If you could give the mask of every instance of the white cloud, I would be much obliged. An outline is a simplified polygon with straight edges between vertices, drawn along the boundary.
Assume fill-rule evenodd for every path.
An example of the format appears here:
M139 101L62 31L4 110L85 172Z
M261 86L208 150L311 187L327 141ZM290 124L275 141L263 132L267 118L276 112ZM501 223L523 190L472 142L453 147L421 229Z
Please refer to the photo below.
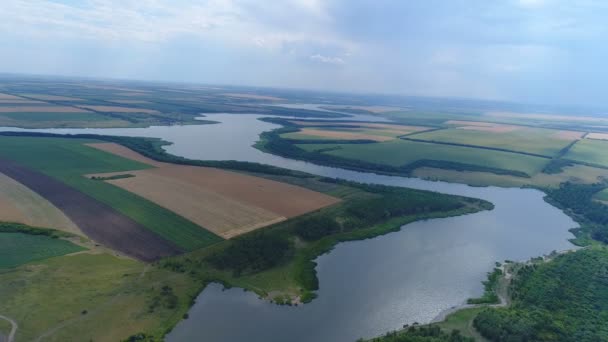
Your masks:
M341 65L345 64L345 62L342 58L333 56L326 56L319 54L309 56L310 60L317 62L329 64Z

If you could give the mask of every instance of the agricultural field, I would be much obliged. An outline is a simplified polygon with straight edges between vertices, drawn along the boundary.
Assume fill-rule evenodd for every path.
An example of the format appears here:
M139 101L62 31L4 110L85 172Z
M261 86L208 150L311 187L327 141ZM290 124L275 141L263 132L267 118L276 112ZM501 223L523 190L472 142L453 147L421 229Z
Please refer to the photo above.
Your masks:
M84 145L93 141L70 139L30 137L0 137L0 158L4 160L0 165L5 173L12 170L14 177L49 200L67 214L80 228L85 234L99 240L118 250L149 261L161 256L202 247L217 242L220 238L181 216L125 190L107 183L87 178L84 174L125 171L149 168L150 166L110 154ZM124 237L118 236L111 230L122 226ZM132 236L133 241L129 241L125 236ZM109 219L112 223L104 222Z
M0 269L11 268L34 261L46 259L52 257L68 254L84 250L83 248L65 240L42 235L33 235L21 233L12 233L0 232Z
M456 124L457 126L453 128L443 129L425 133L415 134L412 138L420 140L495 148L552 157L556 155L563 149L577 139L580 139L584 133L580 132L560 131L556 130L533 128L520 126L492 124L477 122L468 123L451 121L451 124Z
M592 139L583 139L578 142L565 154L564 158L572 161L596 165L603 167L608 167L608 141Z
M343 123L333 122L305 121L291 120L289 122L298 126L299 131L295 132L287 133L281 135L282 138L298 140L369 140L378 142L394 140L400 136L431 129L426 127L371 123L357 123L349 122Z
M74 234L83 235L80 230L65 214L47 200L27 187L4 174L0 173L0 222L15 222L33 226L51 228L65 231Z
M337 203L338 199L299 187L260 178L212 168L178 165L156 162L116 144L105 143L88 145L156 167L155 168L128 172L136 177L108 180L108 182L136 194L172 211L225 238L229 238ZM88 177L106 177L112 174L95 174Z
M369 144L301 144L297 146L308 151L313 151L323 149L331 149L323 152L323 154L354 160L360 160L365 162L396 167L402 167L420 160L437 160L505 170L518 171L529 175L533 175L539 172L549 160L544 158L527 155L498 151L479 149L467 147L401 140Z

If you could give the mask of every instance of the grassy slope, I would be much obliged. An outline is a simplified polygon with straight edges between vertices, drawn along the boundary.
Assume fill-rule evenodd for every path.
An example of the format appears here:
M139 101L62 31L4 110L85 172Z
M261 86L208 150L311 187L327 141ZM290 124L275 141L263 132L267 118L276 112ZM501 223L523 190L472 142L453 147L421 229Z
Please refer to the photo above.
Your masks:
M80 251L84 249L65 240L52 238L47 236L37 235L31 235L20 233L0 233L0 269L15 267L32 261L45 259L51 257L64 255Z
M54 177L75 188L107 204L168 240L187 250L193 250L217 242L220 238L176 214L134 194L107 183L88 179L82 175L86 174L125 171L147 168L151 166L129 160L83 145L88 140L50 138L14 137L0 137L0 156L10 159Z
M608 167L608 141L589 139L583 139L575 144L564 157L564 158L580 162L598 165L604 167Z
M574 140L555 139L554 135L559 131L553 130L541 129L523 128L510 132L505 132L501 133L459 129L452 128L425 133L417 134L415 139L463 144L506 149L515 151L531 153L549 156L553 156Z
M201 288L187 276L151 267L143 274L145 265L136 261L119 258L105 254L78 254L78 255L53 258L19 267L10 271L0 272L0 312L16 320L19 325L17 341L30 341L45 333L50 333L45 341L64 341L73 340L77 335L81 340L108 341L116 342L142 330L160 337L179 320L189 307L191 298L197 294ZM160 293L163 285L169 285L178 298L174 308L169 308L164 297L153 311L149 312L149 306Z
M505 152L485 150L464 147L398 140L383 143L350 145L346 144L332 145L296 145L299 147L308 150L333 147L339 147L339 149L323 152L326 154L380 164L384 164L392 166L402 166L422 159L443 160L508 170L520 171L532 175L540 171L548 160L536 157Z

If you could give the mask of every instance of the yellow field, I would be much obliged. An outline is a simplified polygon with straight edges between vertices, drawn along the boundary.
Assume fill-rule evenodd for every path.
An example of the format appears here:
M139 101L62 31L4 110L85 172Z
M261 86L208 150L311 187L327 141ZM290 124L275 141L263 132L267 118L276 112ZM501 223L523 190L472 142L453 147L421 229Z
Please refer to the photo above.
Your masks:
M82 235L78 227L58 209L45 199L20 183L5 175L0 172L0 221L21 223L33 226L41 227L52 228Z
M243 203L187 182L181 181L177 178L169 176L165 176L145 171L128 172L136 177L108 180L108 182L145 198L182 216L224 238L229 238L287 219L272 212Z
M337 131L325 130L308 128L304 128L295 134L301 134L307 136L311 136L330 139L345 140L363 140L386 141L394 139L394 137L370 134L354 131Z
M170 164L154 161L120 145L109 143L88 144L87 145L127 158L154 166L156 168L118 173L136 175L134 177L110 180L108 182L141 196L184 217L197 224L225 238L230 238L293 217L337 203L339 199L296 186L233 172L212 168ZM111 176L112 174L87 175L90 176Z

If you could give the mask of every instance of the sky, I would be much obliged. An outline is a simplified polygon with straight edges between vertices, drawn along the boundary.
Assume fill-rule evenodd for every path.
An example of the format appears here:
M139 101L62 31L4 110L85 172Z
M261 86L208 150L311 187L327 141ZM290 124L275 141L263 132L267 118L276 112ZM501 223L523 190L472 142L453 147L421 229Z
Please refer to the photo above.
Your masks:
M3 0L0 9L0 72L240 85L284 87L337 91L476 98L538 103L608 105L606 90L608 50L608 1L577 0L242 0Z

